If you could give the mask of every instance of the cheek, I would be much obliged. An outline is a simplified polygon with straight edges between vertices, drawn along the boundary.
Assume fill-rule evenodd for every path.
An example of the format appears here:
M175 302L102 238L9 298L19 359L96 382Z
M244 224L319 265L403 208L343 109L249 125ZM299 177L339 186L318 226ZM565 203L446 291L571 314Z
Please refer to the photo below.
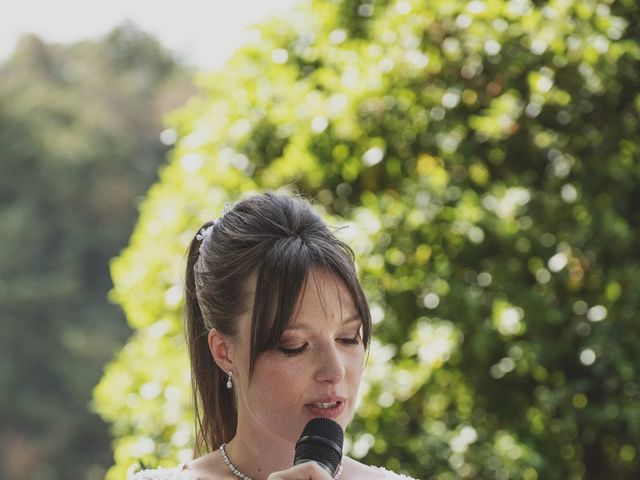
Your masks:
M256 363L256 367L253 378L250 385L250 395L260 402L269 403L264 400L269 399L275 405L285 405L297 401L299 397L305 393L304 388L307 382L305 375L308 371L298 362L292 361L287 363L287 359L271 358L264 358L263 361Z
M365 353L364 349L359 349L353 353L348 360L347 369L348 374L351 380L359 382L363 374L365 361Z

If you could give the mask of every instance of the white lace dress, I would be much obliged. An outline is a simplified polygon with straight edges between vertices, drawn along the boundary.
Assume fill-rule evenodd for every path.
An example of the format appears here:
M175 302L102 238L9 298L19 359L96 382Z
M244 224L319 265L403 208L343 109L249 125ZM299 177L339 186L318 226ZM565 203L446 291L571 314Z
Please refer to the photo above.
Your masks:
M198 480L198 478L193 472L184 469L184 463L177 466L178 467L167 469L156 469L144 470L137 473L128 480ZM412 477L392 472L380 467L371 467L375 470L382 473L385 480L417 480Z

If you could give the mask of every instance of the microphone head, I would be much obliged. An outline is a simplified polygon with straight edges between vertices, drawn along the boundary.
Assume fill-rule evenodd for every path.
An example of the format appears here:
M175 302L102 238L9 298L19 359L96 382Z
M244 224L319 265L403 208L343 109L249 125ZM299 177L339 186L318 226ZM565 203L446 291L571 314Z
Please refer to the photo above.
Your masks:
M315 418L308 422L296 444L295 452L294 465L309 461L313 461L317 463L327 471L332 476L341 462L342 456L343 440L344 434L341 426L333 420L326 418Z

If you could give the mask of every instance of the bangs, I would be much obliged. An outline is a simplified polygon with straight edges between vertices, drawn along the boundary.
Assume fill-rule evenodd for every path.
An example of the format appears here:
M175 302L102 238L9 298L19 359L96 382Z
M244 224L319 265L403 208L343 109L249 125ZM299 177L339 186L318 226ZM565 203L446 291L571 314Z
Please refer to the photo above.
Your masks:
M369 307L355 271L352 252L347 245L337 240L328 243L325 239L312 238L308 241L300 236L288 236L276 241L256 269L256 282L251 325L250 370L251 375L257 357L262 353L275 347L279 344L283 334L291 324L301 295L307 286L310 277L315 269L322 268L327 270L344 282L362 319L363 341L366 349L369 343L371 327Z

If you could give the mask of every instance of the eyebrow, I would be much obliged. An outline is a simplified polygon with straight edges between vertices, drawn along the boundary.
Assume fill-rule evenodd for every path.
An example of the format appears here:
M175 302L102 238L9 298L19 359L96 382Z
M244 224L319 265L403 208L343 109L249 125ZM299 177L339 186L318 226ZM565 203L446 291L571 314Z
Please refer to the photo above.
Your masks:
M352 323L359 322L363 322L359 313L355 313L343 320L342 325L345 326ZM306 324L300 324L298 325L294 325L289 327L284 331L297 330L306 330L310 329L310 325Z

